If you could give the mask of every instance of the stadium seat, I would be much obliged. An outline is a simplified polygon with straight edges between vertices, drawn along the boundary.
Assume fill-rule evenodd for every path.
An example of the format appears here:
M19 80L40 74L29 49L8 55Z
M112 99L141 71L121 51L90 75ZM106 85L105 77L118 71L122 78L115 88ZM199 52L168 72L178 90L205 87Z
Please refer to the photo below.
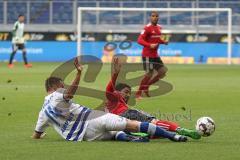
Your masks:
M220 2L219 5L220 8L231 8L232 10L232 21L233 25L240 25L240 3L239 1L237 2L231 2L233 3L225 2ZM227 15L226 13L222 13L219 19L220 22L218 23L221 25L226 25L227 23L226 18L227 20Z
M136 12L123 12L123 24L144 24L144 13ZM144 7L144 3L142 2L123 2L122 5L123 7L132 8L140 8Z
M31 2L30 5L30 23L37 24L48 24L50 22L49 13L49 3L47 2Z
M7 4L7 23L13 23L16 21L18 14L26 14L27 10L27 3L30 2L30 23L35 24L50 24L50 4L49 0L45 0L39 1L35 0L31 0L24 2L19 2L15 0L1 1L0 2L0 23L3 23L4 19L3 8L4 7L3 3L6 2ZM116 7L139 8L147 7L148 8L165 8L169 7L176 8L189 8L196 6L196 2L189 0L179 1L161 0L163 1L155 0L148 1L142 0L123 0L117 1L109 0L111 1L101 0L77 0L77 7ZM122 15L121 12L106 11L101 13L100 12L98 16L96 12L90 12L84 13L83 19L83 23L88 24L97 24L97 17L99 17L99 23L102 24L110 23L111 24L120 24L121 22L124 24L146 24L148 21L148 16L149 12L142 13L132 12L125 12L124 11ZM75 0L52 0L53 7L52 20L53 24L73 24L73 11L72 7ZM212 0L208 1L199 1L199 8L213 8L217 7L224 8L232 8L233 14L233 25L240 26L240 4L239 0L232 0L228 1L220 0ZM167 12L161 12L160 15L160 23L164 25L190 25L195 23L192 17L196 15L194 12L182 12L170 13L170 18L167 18L169 13ZM200 25L227 25L227 13L199 12L197 15L199 17L199 21L198 21Z
M96 12L84 12L82 18L83 25L84 24L96 24ZM77 3L77 7L96 7L96 5L97 3L93 1L89 0L91 1L80 1Z
M7 6L7 23L10 24L15 22L16 21L19 14L25 14L27 11L27 7L26 3L14 2L9 2Z
M219 14L218 12L214 13L215 12L198 12L199 22L200 25L216 25L217 23L217 18ZM217 6L218 5L214 2L200 2L199 4L199 8L216 8Z
M0 2L0 24L3 23L3 2Z
M60 23L67 24L71 24L73 22L73 18L72 13L73 15L72 8L73 4L70 2L53 2L53 23L56 24L62 24Z
M103 11L99 13L99 23L102 24L120 24L120 12L118 11ZM118 2L102 2L98 5L101 7L120 7L120 3Z
M184 25L188 25L192 24L192 13L188 12L181 12L183 13L179 12L171 12L170 15L171 15L170 20L170 24L176 25L180 25L180 24ZM171 4L170 2L170 7L173 8L190 8L195 6L192 6L192 2L172 2Z

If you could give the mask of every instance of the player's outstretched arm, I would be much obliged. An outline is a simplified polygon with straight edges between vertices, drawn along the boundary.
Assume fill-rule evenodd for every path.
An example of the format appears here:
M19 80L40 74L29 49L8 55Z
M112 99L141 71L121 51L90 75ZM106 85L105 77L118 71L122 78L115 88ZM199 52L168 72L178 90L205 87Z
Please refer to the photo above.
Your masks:
M120 58L117 57L113 58L112 62L113 64L113 71L111 77L111 79L107 86L106 91L107 92L114 92L115 88L116 79L117 79L119 73L121 68L121 63L120 65L119 59Z
M82 67L79 63L77 57L74 62L75 67L77 71L77 73L75 77L75 78L72 83L67 89L64 94L64 96L63 94L65 100L69 100L73 98L73 96L75 93L78 87L80 81L81 73L83 68Z
M118 57L114 57L112 64L113 62L113 74L119 74L119 73L121 69L121 64Z
M112 62L113 64L113 71L110 82L108 84L106 88L106 95L108 99L112 99L114 98L114 94L113 93L115 90L115 86L117 78L121 68L121 63L120 65L119 59L120 58L117 57L113 58Z

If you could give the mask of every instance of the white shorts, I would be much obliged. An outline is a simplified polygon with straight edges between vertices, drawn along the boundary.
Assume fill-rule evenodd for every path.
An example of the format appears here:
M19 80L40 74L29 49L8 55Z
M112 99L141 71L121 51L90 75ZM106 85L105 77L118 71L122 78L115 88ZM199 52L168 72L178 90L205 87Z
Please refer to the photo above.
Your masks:
M104 112L100 111L93 110L90 114L88 118L88 125L86 129L86 131L84 135L83 140L87 141L100 140L108 140L113 139L117 132L125 130L127 122L127 119L114 114Z

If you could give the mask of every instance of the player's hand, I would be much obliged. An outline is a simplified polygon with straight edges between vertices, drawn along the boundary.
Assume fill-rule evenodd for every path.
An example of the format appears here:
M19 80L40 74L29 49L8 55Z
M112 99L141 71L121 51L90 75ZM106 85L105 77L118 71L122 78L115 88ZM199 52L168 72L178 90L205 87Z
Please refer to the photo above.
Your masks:
M154 49L159 45L157 44L150 44L150 48L153 49Z
M46 133L45 132L41 133L34 132L32 136L31 137L31 138L36 139L41 139L45 137L46 135Z
M114 57L113 62L113 69L114 73L119 73L121 68L121 63L120 65L119 58L118 57Z
M20 39L19 37L15 37L15 42L18 43L19 43Z
M79 74L80 72L81 74L81 72L83 69L82 65L79 64L78 58L75 58L74 63L75 66Z

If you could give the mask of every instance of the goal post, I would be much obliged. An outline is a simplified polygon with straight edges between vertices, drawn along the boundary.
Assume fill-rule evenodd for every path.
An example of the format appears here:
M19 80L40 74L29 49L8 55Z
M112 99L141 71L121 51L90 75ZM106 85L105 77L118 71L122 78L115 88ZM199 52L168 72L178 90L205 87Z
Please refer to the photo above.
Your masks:
M101 7L78 7L78 11L77 30L77 54L79 57L82 53L82 40L83 26L82 22L83 18L83 12L86 11L100 12L100 11L104 12L105 11L127 12L148 12L152 11L167 12L218 12L222 13L221 12L227 13L227 32L226 30L227 38L227 48L226 50L227 64L231 64L232 52L232 9L230 8L121 8Z

